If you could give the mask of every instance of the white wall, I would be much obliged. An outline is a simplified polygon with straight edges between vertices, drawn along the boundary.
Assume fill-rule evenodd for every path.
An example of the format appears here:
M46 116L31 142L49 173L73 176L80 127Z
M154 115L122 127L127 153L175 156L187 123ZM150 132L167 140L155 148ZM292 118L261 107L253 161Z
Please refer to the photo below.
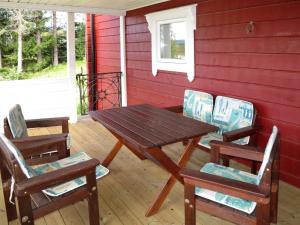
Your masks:
M35 79L29 80L7 81L0 81L0 130L3 131L3 118L7 115L8 111L13 105L17 103L21 105L25 119L36 118L40 118L62 116L69 116L72 122L76 122L76 113L73 104L75 98L77 97L73 95L70 79L68 78L50 78L46 79Z

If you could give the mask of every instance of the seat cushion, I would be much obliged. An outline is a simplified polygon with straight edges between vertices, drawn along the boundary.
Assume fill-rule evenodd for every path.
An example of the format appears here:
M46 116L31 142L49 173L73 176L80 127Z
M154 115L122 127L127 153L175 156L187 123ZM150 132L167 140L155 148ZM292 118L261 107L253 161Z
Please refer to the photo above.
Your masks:
M212 119L213 103L213 96L207 93L191 90L186 90L184 95L183 114L185 116L202 121L202 122L211 123Z
M228 131L232 131L234 130L252 125L254 117L254 108L252 103L245 101L237 99L221 96L217 96L215 102L213 113L212 121L213 125L219 126L219 133L223 133ZM235 143L244 145L249 143L249 138L251 137L247 137L242 139L235 141Z
M269 161L273 147L275 143L275 141L279 131L278 132L278 128L275 126L273 126L272 133L269 138L265 149L264 154L263 160L259 171L257 176L258 176L259 179L261 179Z
M66 144L68 150L69 149L71 148L71 136L69 133L66 140Z
M214 132L210 133L207 133L209 134L202 136L198 144L205 147L210 149L212 147L209 144L211 140L223 141L223 138L221 134Z
M77 164L78 163L92 159L84 152L77 152L69 157L53 162L33 167L33 169L36 175L38 175L53 171L58 169ZM85 177L81 177L71 181L43 190L44 193L50 196L54 197L59 196L73 190L86 184L86 179ZM100 165L99 164L96 168L96 179L98 179L108 174L109 170L106 168Z
M22 171L25 175L25 176L29 178L34 176L36 175L34 171L26 162L22 154L16 146L9 140L8 140L6 136L1 133L0 132L0 137L2 141L9 150L11 152L18 163Z
M7 117L11 132L14 138L19 138L26 137L28 136L26 123L20 106L21 105L17 104L9 111L8 117Z
M240 198L235 197L221 193L198 187L196 187L195 193L196 195L210 200L230 207L244 212L250 214L254 211L257 203ZM225 167L218 164L208 163L199 171L215 175L224 177L235 180L253 184L257 185L258 181L258 177L256 175L235 169L229 167Z

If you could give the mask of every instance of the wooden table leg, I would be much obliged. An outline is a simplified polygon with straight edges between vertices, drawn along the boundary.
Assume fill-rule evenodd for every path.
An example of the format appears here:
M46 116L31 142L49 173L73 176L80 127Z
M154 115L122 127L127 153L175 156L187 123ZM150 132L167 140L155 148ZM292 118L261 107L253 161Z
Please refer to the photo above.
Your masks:
M102 163L103 166L108 167L111 162L119 151L123 145L123 144L119 139L118 141L113 148L106 158L104 160Z
M152 216L153 215L157 213L163 203L178 179L175 177L173 173L170 174L172 174L169 178L164 186L160 192L151 206L146 213L146 217ZM179 170L186 165L193 151L193 150L197 144L199 142L200 138L195 138L190 142L189 142L181 156L178 162L178 166ZM163 166L167 166L166 164Z

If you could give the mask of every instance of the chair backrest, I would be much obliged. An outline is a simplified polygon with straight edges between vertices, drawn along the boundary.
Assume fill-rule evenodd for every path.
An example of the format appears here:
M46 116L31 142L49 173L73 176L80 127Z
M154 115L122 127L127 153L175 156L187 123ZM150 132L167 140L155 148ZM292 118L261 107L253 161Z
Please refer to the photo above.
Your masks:
M264 154L263 160L257 176L258 180L259 183L267 167L268 163L273 163L269 161L272 160L273 160L272 153L273 155L277 152L274 151L277 151L279 143L278 140L278 128L275 126L273 126L272 134L271 134L269 138L265 149Z
M185 90L184 98L183 111L183 115L203 122L210 123L212 122L213 100L213 96L210 94L203 92L196 91L192 90Z
M215 100L215 104L213 112L212 123L220 128L218 132L222 134L222 133L253 125L254 120L255 110L253 104L249 102L242 100L232 98L223 96L217 96ZM246 137L235 142L238 144L248 144L250 137Z
M7 118L11 132L14 138L28 137L26 136L28 136L26 123L22 112L21 107L19 104L17 104L12 108L10 110Z
M15 169L14 166L15 162L17 162L23 174L28 178L35 176L36 174L32 168L27 164L24 158L21 153L17 148L6 136L1 133L0 134L0 147L2 158L1 160L5 162L4 163L8 168L12 176L16 178L16 174L14 174Z

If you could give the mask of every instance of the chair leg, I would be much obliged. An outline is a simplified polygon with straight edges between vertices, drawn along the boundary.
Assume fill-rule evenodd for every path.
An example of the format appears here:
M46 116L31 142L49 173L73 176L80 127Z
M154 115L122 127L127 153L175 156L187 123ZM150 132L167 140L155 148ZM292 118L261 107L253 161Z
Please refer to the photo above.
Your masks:
M184 187L184 191L185 199L184 197L185 211L185 225L196 225L196 218L195 199L195 187L196 186L185 183Z
M270 202L269 204L265 204L257 203L256 209L256 213L257 225L270 225Z
M13 220L17 219L17 214L16 205L12 204L9 200L10 196L10 187L11 186L7 185L9 180L11 178L9 173L6 168L2 167L1 166L1 171L2 187L3 191L4 199L6 210L7 218L8 222ZM14 194L13 197L12 199L14 199Z
M272 223L277 224L278 208L278 185L272 185L271 190L271 197L270 206L271 204L270 209L270 217L271 217L270 219Z
M95 170L87 176L87 188L90 194L88 198L88 205L89 215L90 225L100 225L99 218L100 220L99 212L98 195L96 179Z
M227 158L222 158L223 167L224 166L229 167L229 159Z
M34 221L32 209L31 204L31 199L29 195L21 197L18 197L19 210L20 216L20 221L21 225L34 225Z
M253 174L257 174L257 162L252 161L251 164L251 173Z

